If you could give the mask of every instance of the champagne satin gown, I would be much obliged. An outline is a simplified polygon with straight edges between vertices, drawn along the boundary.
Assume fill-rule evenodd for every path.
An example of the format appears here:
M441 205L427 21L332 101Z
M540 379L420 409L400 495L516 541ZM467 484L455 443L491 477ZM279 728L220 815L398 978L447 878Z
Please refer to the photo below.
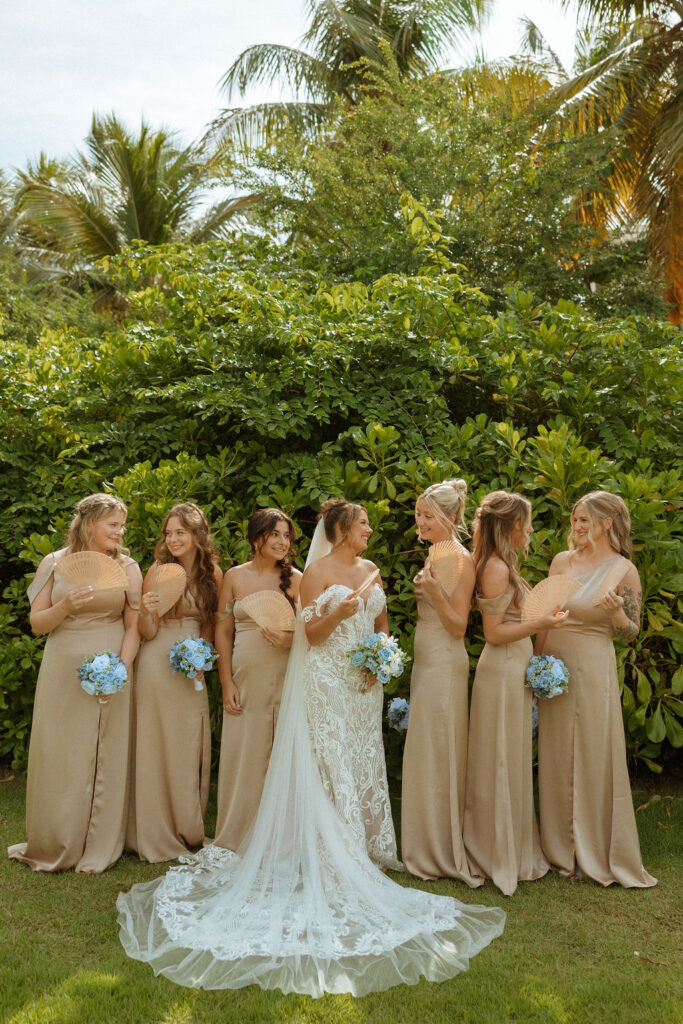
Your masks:
M570 673L567 693L539 703L539 782L541 841L546 858L563 876L580 873L604 886L616 883L626 887L651 887L657 881L643 868L627 767L624 732L611 621L605 611L594 603L600 584L612 567L615 559L609 559L594 570L577 577L582 586L567 603L569 618L563 628L549 631L543 652L562 659Z
M470 866L474 874L491 879L503 895L513 895L519 881L532 881L546 874L550 868L541 849L534 805L532 755L532 691L525 687L525 672L533 652L531 639L527 637L505 644L486 644L479 658L472 691L464 825L464 840ZM494 598L477 598L480 611L490 614L505 613L503 622L520 622L520 608L514 604L514 588L510 585L504 593Z
M453 637L443 626L436 610L427 597L417 599L418 619L414 643L414 658L410 689L410 715L403 760L401 840L403 864L411 874L427 879L442 877L456 878L473 888L483 884L483 880L475 878L469 868L462 838L468 741L468 691L469 661L463 638Z
M29 841L9 847L8 856L27 864L36 871L59 871L73 868L78 872L102 872L120 857L124 844L127 808L129 745L132 686L130 682L104 705L83 690L76 672L86 656L112 651L119 654L124 634L123 613L126 601L134 608L139 607L142 582L139 566L129 557L120 556L129 580L129 590L96 591L91 602L79 613L68 616L48 635L37 682L29 755L26 806L26 828ZM63 548L29 587L29 599L32 603L53 575L56 563L67 551ZM55 574L51 602L55 605L74 586Z
M233 679L238 690L242 713L238 715L223 714L218 785L218 800L215 845L235 851L248 832L258 809L272 749L289 649L271 645L260 633L258 624L242 609L237 599L223 614L233 612L235 620L235 633L232 659Z
M170 648L179 640L200 635L200 616L192 593L184 592L178 607L178 617L161 619L156 636L151 640L145 640L138 655L135 675L133 780L126 840L127 848L136 851L142 860L156 862L174 859L188 852L188 847L202 846L204 839L204 822L209 792L211 753L211 736L208 698L205 684L199 692L194 688L194 680L173 672L169 659Z

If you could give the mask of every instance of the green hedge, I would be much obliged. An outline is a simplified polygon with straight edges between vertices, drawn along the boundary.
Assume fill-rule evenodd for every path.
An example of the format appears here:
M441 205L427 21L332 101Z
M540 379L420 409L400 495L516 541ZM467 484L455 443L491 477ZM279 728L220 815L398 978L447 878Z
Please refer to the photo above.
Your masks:
M0 386L5 416L0 435L0 457L6 482L0 531L3 581L0 719L3 723L0 756L23 766L41 642L27 634L24 578L44 553L58 546L76 497L105 486L122 495L130 510L127 544L146 569L162 518L173 501L190 498L205 508L227 565L245 558L244 524L255 505L276 504L293 516L302 534L298 557L304 556L320 500L338 493L365 502L375 530L369 553L383 568L392 625L410 649L415 620L411 578L423 559L414 538L414 498L428 483L457 472L470 484L470 515L483 493L498 487L519 489L533 500L536 527L526 571L531 583L543 577L553 555L565 545L569 505L586 490L600 486L622 493L632 512L638 565L644 586L644 630L631 648L617 644L629 752L657 772L683 740L683 671L675 669L683 644L680 621L681 476L675 465L681 406L680 332L666 323L643 319L596 321L569 302L538 306L530 294L510 291L505 312L490 317L485 296L463 284L458 268L448 262L438 219L407 198L403 210L423 266L416 276L387 275L370 285L329 283L262 238L191 248L168 246L133 249L105 269L128 302L127 316L101 335L69 327L45 330L31 345L9 339L0 356ZM467 640L473 658L482 647L480 621L473 615ZM389 741L389 771L399 772L399 750L393 733Z

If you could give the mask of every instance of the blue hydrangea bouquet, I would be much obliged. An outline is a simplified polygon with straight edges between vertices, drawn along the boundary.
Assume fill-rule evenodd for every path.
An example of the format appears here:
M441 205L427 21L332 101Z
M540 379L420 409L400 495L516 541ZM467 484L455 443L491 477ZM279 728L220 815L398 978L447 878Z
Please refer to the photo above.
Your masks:
M352 649L347 652L354 666L365 670L383 685L400 676L408 659L399 646L395 638L384 633L374 633L357 647ZM361 691L366 691L370 684L366 682Z
M569 672L562 660L549 655L533 655L526 670L526 686L532 689L538 699L549 699L567 691L569 678Z
M77 670L78 677L85 692L99 698L109 696L124 688L127 681L127 670L123 661L113 651L86 657Z
M408 729L410 708L409 702L403 698L399 697L394 697L389 704L387 712L387 719L391 728L399 732L404 732Z
M218 654L212 644L200 637L187 637L178 641L170 648L169 655L170 664L174 672L180 672L184 677L194 679L194 689L200 692L203 688L202 681L196 678L198 673L212 668L218 658Z

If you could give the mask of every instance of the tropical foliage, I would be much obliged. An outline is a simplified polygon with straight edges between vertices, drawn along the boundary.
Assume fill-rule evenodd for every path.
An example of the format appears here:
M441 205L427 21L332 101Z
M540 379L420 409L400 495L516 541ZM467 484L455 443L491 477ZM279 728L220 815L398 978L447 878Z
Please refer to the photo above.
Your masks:
M436 67L440 57L466 29L473 27L493 6L489 0L321 0L308 0L310 22L300 49L271 44L259 44L248 47L236 60L222 79L222 87L229 98L236 88L242 95L251 86L262 83L287 85L298 98L290 102L271 102L244 109L228 109L215 121L214 130L243 145L269 141L285 124L306 130L320 126L332 112L334 99L339 97L352 106L359 100L361 79L358 62L362 58L381 63L386 49L391 53L401 75L419 76Z
M143 120L138 135L131 133L113 114L103 117L94 116L84 151L62 163L43 156L21 173L16 205L20 214L18 247L33 273L45 278L92 276L94 261L117 252L136 238L155 245L176 238L197 242L220 236L251 203L254 196L224 197L208 205L208 190L224 183L227 166L225 154L218 150L210 151L205 144L179 145L172 132L151 129Z
M589 16L588 44L576 72L569 76L546 46L547 70L562 79L546 98L555 106L555 117L545 125L548 130L559 125L561 131L595 134L612 129L611 167L604 187L587 197L585 214L598 228L607 229L617 221L627 224L632 231L646 231L654 257L668 286L668 297L674 308L673 318L680 323L683 310L683 8L678 0L577 0L578 11Z
M5 415L0 430L0 459L5 479L0 538L5 583L0 651L3 734L0 755L24 763L40 642L26 633L25 577L44 553L58 546L76 497L104 486L116 490L130 506L128 543L145 567L164 514L173 500L190 497L206 509L227 564L247 557L243 525L255 505L278 504L293 516L300 530L299 557L304 556L320 500L341 493L365 502L376 531L370 554L382 565L393 627L409 648L416 615L410 580L423 557L416 544L412 513L415 497L427 483L457 472L469 481L470 509L490 487L518 488L533 499L537 527L526 573L535 582L563 542L572 500L595 485L623 493L633 512L638 564L644 583L644 628L636 644L618 651L628 746L634 758L658 771L683 740L683 673L675 668L683 646L680 619L681 476L674 468L680 427L681 361L678 330L647 318L596 320L569 301L537 304L530 293L510 289L505 310L492 317L483 293L466 283L448 255L451 244L427 208L404 196L401 210L419 259L412 275L387 274L367 283L335 283L262 238L233 242L135 248L104 264L102 271L128 301L128 317L102 333L70 327L46 329L31 345L9 340L0 357L0 392ZM468 643L473 656L482 648L480 624L473 615ZM398 771L398 749L390 746L390 766Z

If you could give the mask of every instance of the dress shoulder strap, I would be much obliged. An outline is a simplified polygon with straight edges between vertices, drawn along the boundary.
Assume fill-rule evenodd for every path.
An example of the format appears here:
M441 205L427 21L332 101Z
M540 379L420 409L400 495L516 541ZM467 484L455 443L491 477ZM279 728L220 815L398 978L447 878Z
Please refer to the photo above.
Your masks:
M29 602L32 605L35 600L53 575L55 567L60 557L64 554L66 549L62 549L49 555L47 564L38 571L33 580L27 587L27 594Z

